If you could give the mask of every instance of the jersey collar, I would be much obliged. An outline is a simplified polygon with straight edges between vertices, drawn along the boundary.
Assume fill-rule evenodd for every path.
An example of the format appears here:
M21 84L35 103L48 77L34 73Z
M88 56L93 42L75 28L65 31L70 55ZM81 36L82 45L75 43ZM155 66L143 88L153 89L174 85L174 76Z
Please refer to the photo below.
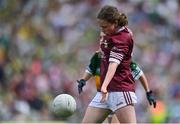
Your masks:
M118 33L125 29L124 25L123 27L119 28L116 33Z

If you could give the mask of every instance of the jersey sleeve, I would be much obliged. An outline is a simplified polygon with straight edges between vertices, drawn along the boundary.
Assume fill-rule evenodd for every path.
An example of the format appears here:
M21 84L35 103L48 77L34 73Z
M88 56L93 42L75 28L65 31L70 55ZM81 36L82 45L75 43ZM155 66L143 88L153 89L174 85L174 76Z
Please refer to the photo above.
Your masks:
M90 63L86 68L86 72L92 75L95 75L97 66L98 52L97 52L91 57L90 62Z
M115 62L119 64L120 64L120 63L124 57L128 52L129 46L128 48L128 43L123 41L121 41L117 39L112 39L113 45L113 46L110 52L109 62Z
M92 71L90 67L89 68L89 64L86 68L85 72L86 72L92 75L93 72Z
M132 75L135 80L137 80L143 75L143 71L142 70L135 62L131 62L131 67Z

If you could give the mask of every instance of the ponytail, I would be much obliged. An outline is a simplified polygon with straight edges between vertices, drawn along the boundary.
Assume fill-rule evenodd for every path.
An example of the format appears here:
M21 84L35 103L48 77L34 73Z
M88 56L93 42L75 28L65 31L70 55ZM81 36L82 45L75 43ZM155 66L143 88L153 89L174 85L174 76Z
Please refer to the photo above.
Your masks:
M117 13L119 14L118 19L118 26L122 27L128 25L128 20L127 16L123 13L119 13L121 12Z

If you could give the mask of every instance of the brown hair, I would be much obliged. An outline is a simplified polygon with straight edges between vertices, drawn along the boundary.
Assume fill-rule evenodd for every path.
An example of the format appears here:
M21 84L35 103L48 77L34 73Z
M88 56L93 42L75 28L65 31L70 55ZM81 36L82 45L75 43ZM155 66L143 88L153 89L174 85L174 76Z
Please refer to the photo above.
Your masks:
M116 7L107 5L103 7L98 14L97 18L100 19L104 20L110 23L117 23L119 27L126 26L128 24L128 20L127 16L123 13L120 13Z

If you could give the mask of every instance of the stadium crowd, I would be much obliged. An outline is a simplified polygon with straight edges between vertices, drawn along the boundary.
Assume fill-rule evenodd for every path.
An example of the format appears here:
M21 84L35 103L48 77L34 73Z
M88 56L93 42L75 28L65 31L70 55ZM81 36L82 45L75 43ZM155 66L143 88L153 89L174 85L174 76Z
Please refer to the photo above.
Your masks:
M42 122L51 121L56 121L60 120L53 116L50 110L51 102L56 95L63 93L68 93L75 97L77 104L77 112L71 117L64 122L81 122L85 110L90 100L95 94L95 84L93 79L88 82L81 95L78 94L76 81L83 72L88 62L94 51L98 49L98 35L99 31L96 20L97 13L102 6L107 4L117 6L122 11L128 15L129 20L129 24L134 34L135 44L133 58L143 69L148 79L150 87L154 91L158 101L156 110L149 106L145 93L141 85L137 82L136 92L138 99L138 104L136 104L137 122L180 122L180 105L180 68L178 64L180 60L180 0L116 0L33 0L1 0L0 3L0 109L0 121Z

